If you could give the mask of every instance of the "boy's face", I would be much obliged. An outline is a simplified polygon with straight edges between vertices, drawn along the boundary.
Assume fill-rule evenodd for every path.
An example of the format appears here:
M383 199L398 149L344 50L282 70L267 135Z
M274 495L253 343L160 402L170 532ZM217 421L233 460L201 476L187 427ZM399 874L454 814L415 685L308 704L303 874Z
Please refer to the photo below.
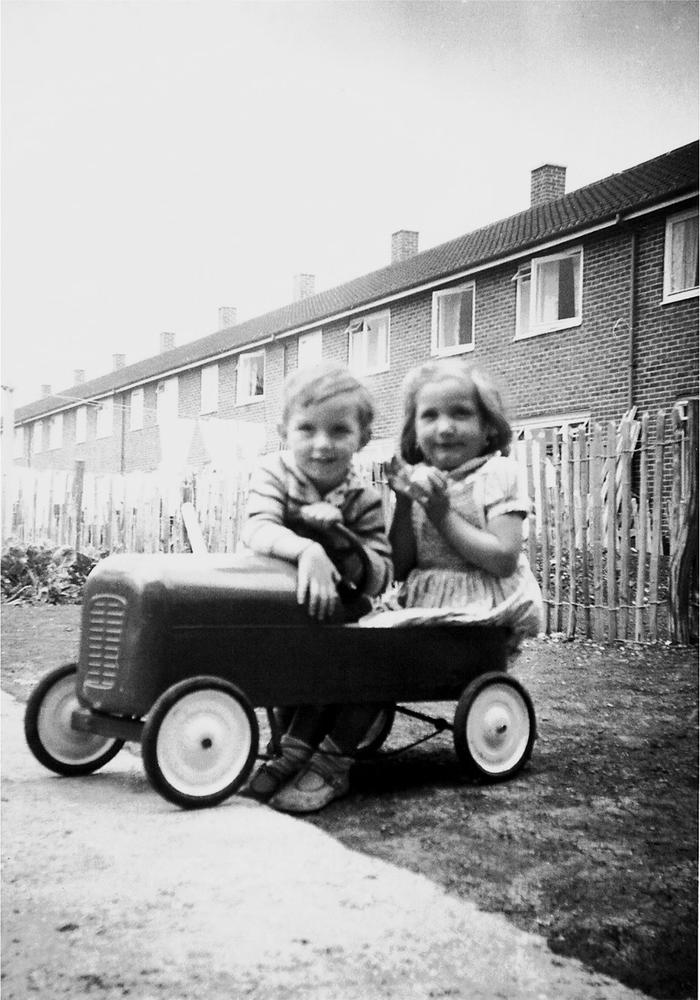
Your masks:
M352 394L341 394L318 403L310 403L291 411L285 431L286 443L291 450L298 466L314 484L321 494L325 494L340 484L345 479L353 456L365 443L365 436L359 422L357 403Z

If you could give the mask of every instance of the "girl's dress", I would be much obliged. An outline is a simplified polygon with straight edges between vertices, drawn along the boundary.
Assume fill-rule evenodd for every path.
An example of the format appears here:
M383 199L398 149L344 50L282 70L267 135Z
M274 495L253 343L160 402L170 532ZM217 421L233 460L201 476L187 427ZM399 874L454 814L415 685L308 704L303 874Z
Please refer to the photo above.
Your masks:
M381 627L420 624L457 623L501 625L510 627L518 637L537 635L543 628L543 610L541 592L524 553L520 553L515 571L507 577L497 577L478 567L468 564L442 537L427 517L421 505L415 502L412 506L412 522L416 543L416 567L411 571L398 596L398 605L404 609L381 611L362 620L360 625ZM473 526L486 529L492 517L516 512L526 518L530 508L529 500L521 495L518 483L518 466L512 459L499 455L487 455L469 461L447 474L450 506Z

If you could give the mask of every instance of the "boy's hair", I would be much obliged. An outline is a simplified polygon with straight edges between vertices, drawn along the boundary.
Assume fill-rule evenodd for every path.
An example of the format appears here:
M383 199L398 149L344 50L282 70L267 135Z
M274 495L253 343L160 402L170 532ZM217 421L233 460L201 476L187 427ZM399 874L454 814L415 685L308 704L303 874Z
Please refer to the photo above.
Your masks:
M399 444L401 457L410 464L416 464L424 460L416 439L415 426L417 396L421 388L427 384L440 382L449 379L455 379L474 389L474 394L486 427L489 450L500 451L504 456L509 454L512 435L512 428L505 414L500 394L489 375L457 359L438 359L422 363L409 371L404 382L403 390L404 412Z
M333 362L322 362L313 366L298 369L286 377L283 387L283 406L279 428L280 435L284 439L288 422L293 411L311 404L317 404L341 394L352 394L355 398L363 448L370 440L374 415L374 404L370 393L366 386L345 367Z

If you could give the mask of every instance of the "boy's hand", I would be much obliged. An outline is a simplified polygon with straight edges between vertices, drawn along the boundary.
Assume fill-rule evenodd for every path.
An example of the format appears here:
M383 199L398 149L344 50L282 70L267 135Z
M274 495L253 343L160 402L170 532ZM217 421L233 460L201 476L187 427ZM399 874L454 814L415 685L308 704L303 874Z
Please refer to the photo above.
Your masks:
M340 578L340 574L320 544L313 541L301 554L298 560L298 575L297 600L299 604L307 603L309 615L321 621L332 615L339 598L336 585Z
M301 507L299 512L301 519L309 526L321 530L329 530L334 524L343 523L341 511L331 503L325 502L318 502Z

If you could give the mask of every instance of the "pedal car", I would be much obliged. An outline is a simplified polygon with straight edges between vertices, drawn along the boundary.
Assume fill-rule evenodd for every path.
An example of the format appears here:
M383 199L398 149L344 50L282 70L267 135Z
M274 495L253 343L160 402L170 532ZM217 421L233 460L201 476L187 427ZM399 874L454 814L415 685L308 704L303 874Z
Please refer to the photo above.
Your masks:
M389 733L395 709L420 719L431 719L409 706L423 702L457 701L453 724L436 719L452 731L457 758L469 774L489 780L503 780L517 773L530 757L535 736L535 713L528 693L507 671L508 634L504 629L451 625L365 629L352 624L358 615L356 595L346 583L343 603L332 618L319 624L296 601L296 567L278 560L250 555L181 554L119 555L103 559L88 577L83 601L79 660L51 671L32 691L25 713L25 737L36 758L51 771L71 777L92 773L115 757L126 740L140 742L145 771L152 785L166 799L184 808L215 806L244 784L259 753L260 731L255 709L277 709L304 704L379 703L386 706L362 752L377 749Z

